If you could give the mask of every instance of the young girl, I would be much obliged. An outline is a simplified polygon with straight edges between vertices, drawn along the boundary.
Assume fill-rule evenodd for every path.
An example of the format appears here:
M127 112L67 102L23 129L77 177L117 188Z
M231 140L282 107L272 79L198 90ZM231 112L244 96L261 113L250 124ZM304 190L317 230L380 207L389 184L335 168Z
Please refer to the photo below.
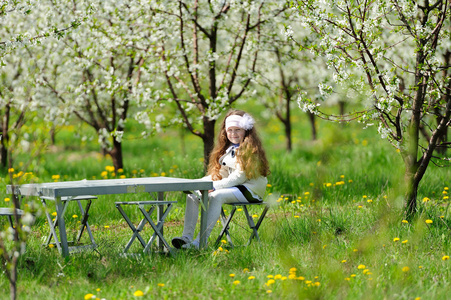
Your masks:
M269 167L265 152L254 126L255 121L250 115L240 110L231 110L225 117L220 130L217 143L210 156L207 179L212 180L214 189L209 192L209 201L206 236L207 240L220 215L222 205L226 203L241 202L261 202L265 194ZM175 248L199 248L199 236L193 241L196 224L198 219L200 199L194 193L187 196L184 228L182 236L173 238L172 243Z

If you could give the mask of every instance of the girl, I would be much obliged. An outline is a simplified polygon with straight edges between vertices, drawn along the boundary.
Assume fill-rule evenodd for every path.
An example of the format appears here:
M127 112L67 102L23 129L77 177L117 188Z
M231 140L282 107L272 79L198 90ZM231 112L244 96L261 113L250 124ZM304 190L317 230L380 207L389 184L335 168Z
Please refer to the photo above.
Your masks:
M231 110L225 117L220 130L217 143L210 156L208 171L208 175L205 179L213 180L213 190L209 192L209 200L206 237L208 238L220 215L222 205L226 203L241 202L261 202L265 194L269 167L265 152L254 126L255 121L250 115L240 110ZM193 241L195 228L198 218L200 198L194 194L188 194L186 202L186 209L183 236L173 238L172 243L175 248L199 248L199 236Z

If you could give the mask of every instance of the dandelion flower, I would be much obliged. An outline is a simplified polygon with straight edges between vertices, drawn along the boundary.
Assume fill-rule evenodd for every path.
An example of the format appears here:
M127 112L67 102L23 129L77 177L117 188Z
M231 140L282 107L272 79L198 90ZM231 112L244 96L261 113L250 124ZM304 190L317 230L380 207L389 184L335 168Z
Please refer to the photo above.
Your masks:
M409 241L407 240L402 241L403 244L405 244Z
M447 255L446 255L442 257L442 260L446 261L444 260L449 260L450 257Z
M91 299L95 299L96 298L95 295L94 295L90 293L89 293L85 295L84 298L86 300Z
M78 215L75 214L71 217L75 219L76 218L78 218Z
M292 272L296 272L297 270L297 269L293 267L291 268L290 268L289 272L291 273Z
M358 266L358 269L364 269L367 267L365 265L361 264Z
M266 293L268 293L268 294L273 292L271 291L273 290L267 290Z
M163 283L158 283L159 288L160 287L164 287L166 285Z
M342 260L341 263L346 263L346 260Z
M269 286L275 283L275 280L273 279L269 279L266 284L268 286Z
M392 240L395 242L397 242L401 239L400 238L396 237Z
M229 275L231 278L235 277L235 274L231 273L233 274L229 274Z
M424 197L422 200L423 203L429 202L431 200L427 197Z
M235 285L241 284L240 283L240 281L236 280L232 283Z
M406 224L410 223L406 220L402 220L402 223Z
M274 279L281 279L282 277L282 275L280 274L276 274L278 275L275 275Z
M244 273L249 272L249 269L248 268L244 268L243 271Z
M250 276L249 275L248 280L252 280L255 279L255 276Z
M136 290L138 291L135 291L133 295L137 297L141 297L145 294L140 290Z
M433 221L429 219L425 221L427 225L428 224L432 224L433 222Z
M4 198L5 203L6 202L9 202L10 200L10 198Z
M402 270L403 272L407 272L410 271L410 268L407 266L403 267Z

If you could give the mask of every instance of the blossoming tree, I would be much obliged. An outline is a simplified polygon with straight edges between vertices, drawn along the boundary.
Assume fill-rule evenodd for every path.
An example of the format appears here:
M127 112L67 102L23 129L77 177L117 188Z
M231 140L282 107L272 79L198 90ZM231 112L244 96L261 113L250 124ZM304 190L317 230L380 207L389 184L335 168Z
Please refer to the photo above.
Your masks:
M62 41L58 40L45 44L38 64L42 71L39 77L40 89L35 98L44 103L48 113L63 122L75 118L94 129L98 136L98 140L104 152L110 155L114 166L116 170L123 168L122 139L130 108L134 102L132 89L140 80L141 69L146 60L147 53L153 42L149 28L149 24L152 20L151 15L144 13L148 7L140 1L119 2L115 1L91 1L87 3L73 3L73 10L86 10L92 7L94 15L69 36ZM73 13L69 6L58 6L61 21L68 17Z
M220 114L248 92L258 62L259 48L262 29L275 16L285 9L282 3L270 1L195 1L163 1L151 3L156 33L161 38L156 41L153 54L158 58L158 63L145 66L150 74L156 72L163 75L163 81L155 77L154 85L161 88L150 90L144 85L135 91L143 100L142 104L152 110L156 107L172 106L178 114L171 114L172 122L182 124L193 134L201 138L204 146L204 162L208 164L208 158L213 146L215 123ZM163 117L159 122L165 122Z
M2 1L0 9L0 16L2 23L0 30L0 83L0 113L1 117L0 124L0 149L1 163L0 167L12 169L12 158L10 154L10 148L16 148L20 142L23 148L27 149L29 145L27 139L21 130L26 121L33 118L38 107L31 99L31 88L33 84L33 61L28 50L35 45L52 36L62 37L80 24L86 15L75 15L68 21L58 24L52 23L52 2L40 1L39 6L35 6L29 1L14 0L16 1ZM19 198L13 193L12 202L14 227L1 232L0 237L0 245L1 267L10 284L10 299L17 299L17 265L19 257L24 250L27 236L34 218L30 211L35 205L31 201L20 218L17 212L20 207ZM22 171L18 179L10 175L10 181L14 192L14 183L25 175Z
M353 116L367 123L378 122L381 136L391 142L400 152L405 165L405 204L407 217L413 216L416 210L418 187L431 161L447 160L451 159L439 155L435 149L448 147L446 131L450 124L451 106L450 53L450 0L422 1L399 0L359 1L340 0L326 1L297 0L296 6L305 26L311 29L312 34L317 37L318 43L308 45L317 55L325 56L337 82L353 82L355 86L360 86L368 99L366 110ZM300 99L300 107L320 114L320 107L306 99ZM424 133L425 140L420 135L421 129Z

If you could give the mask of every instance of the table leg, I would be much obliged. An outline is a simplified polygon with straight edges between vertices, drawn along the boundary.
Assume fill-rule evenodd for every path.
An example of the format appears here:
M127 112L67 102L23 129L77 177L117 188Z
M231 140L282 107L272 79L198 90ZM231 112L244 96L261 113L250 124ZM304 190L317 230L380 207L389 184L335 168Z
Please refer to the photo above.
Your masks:
M158 205L157 212L157 220L160 220L164 213L164 207L160 205ZM157 240L157 245L160 252L163 252L164 250L164 244L160 237L158 235ZM157 199L159 201L164 201L164 192L158 192ZM162 224L161 231L160 230L162 237L163 235L163 226Z
M68 257L69 255L69 250L68 245L67 236L64 218L64 205L61 199L61 197L57 197L56 199L56 203L57 219L59 230L60 235L60 239L62 255L64 257Z
M200 233L200 247L201 249L206 248L207 242L206 232L207 228L207 218L209 201L208 200L208 192L207 190L201 190L202 198L201 200L203 205L201 205L201 212Z

